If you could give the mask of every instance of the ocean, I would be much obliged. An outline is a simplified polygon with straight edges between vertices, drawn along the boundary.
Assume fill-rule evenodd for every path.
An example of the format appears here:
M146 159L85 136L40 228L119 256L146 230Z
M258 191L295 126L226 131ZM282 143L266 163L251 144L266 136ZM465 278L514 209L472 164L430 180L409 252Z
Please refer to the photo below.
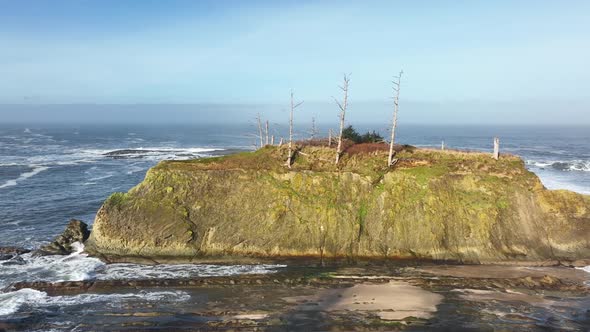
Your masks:
M237 125L94 125L84 124L78 125L0 124L0 246L17 246L34 249L61 233L70 218L76 218L91 224L98 209L106 198L113 192L124 192L141 182L147 170L161 160L201 158L254 149L256 127L249 124ZM528 168L539 176L548 189L564 189L590 195L590 127L490 126L469 126L405 125L401 124L398 131L398 142L423 147L440 147L442 140L449 149L491 151L494 135L500 138L501 152L521 156ZM117 264L107 265L94 258L86 257L80 250L69 256L33 257L29 254L22 255L20 264L0 265L0 290L14 282L39 280L52 281L95 279L174 278L197 276L214 276L253 273L272 273L284 267L279 265L225 266L203 265L176 265L146 266L134 264ZM123 294L84 295L51 297L42 292L31 290L0 293L0 320L15 317L27 310L51 310L56 307L83 306L93 303L136 303L157 302L163 305L186 301L188 295L180 290L157 290ZM358 126L359 131L375 129L386 135L387 124ZM298 139L307 138L309 130L308 125L298 128ZM275 137L285 136L286 128L273 125ZM328 126L319 126L320 130L327 133Z

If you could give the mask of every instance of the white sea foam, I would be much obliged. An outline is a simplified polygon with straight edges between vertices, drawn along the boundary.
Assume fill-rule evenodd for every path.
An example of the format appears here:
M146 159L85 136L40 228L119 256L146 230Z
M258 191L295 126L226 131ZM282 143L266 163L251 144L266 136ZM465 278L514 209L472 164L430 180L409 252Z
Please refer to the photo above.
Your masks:
M22 255L9 261L5 261L0 264L0 289L4 288L17 281L45 281L49 282L95 280L158 279L168 278L172 279L215 276L225 276L245 274L261 274L274 273L285 265L221 265L199 264L173 264L151 265L127 264L106 264L95 258L89 257L83 252L84 246L78 242L73 245L75 252L66 256L55 255L34 257L31 253ZM68 296L48 297L45 293L27 289L0 294L0 315L6 315L16 312L22 305L33 303L37 306L50 305L73 305L81 303L93 303L103 301L107 303L126 300L141 299L148 301L160 301L168 299L182 300L187 298L186 293L178 292L144 292L129 294L83 294L75 296Z
M69 281L77 281L93 279L102 280L141 279L182 278L216 276L224 276L246 274L261 274L274 273L285 265L222 265L200 264L167 264L153 265L125 264L121 263L113 264L106 264L95 258L89 257L83 252L84 248L83 244L75 243L76 252L66 256L54 255L36 257L30 253L20 256L23 260L23 264L0 264L0 289L8 286L11 282L20 281L46 281L50 282Z
M40 167L63 166L75 165L93 163L110 158L136 159L141 159L150 161L171 160L182 160L208 156L213 152L225 150L218 148L203 148L197 147L179 148L166 146L160 147L121 148L117 149L85 149L81 148L69 149L64 149L61 145L50 146L44 145L40 151L34 151L36 155L28 156L15 156L9 155L3 156L3 161L0 166L30 166ZM13 179L5 186L11 186L15 185Z
M223 149L205 148L180 148L159 147L155 148L139 148L114 150L103 154L103 158L122 159L139 159L147 161L176 160L185 160L206 157L210 156L212 152L219 151L223 151Z
M146 170L146 168L133 164L128 167L127 170L126 174L130 175L134 173L140 172Z
M266 274L276 272L277 269L285 267L285 265L222 265L200 264L171 264L149 265L127 264L110 264L105 266L103 271L97 277L97 279L104 280L139 279L167 279L199 277L224 276L251 274Z
M544 171L538 171L537 174L540 178L544 186L549 189L554 190L563 189L568 190L582 194L590 195L590 188L587 186L579 184L566 177L556 175L552 173L548 174Z
M5 184L0 185L0 189L8 187L17 185L18 183L19 182L27 179L34 176L39 173L48 169L49 169L49 167L36 165L29 165L32 169L31 171L22 173L20 175L18 178L9 180L4 183Z
M105 306L110 307L117 307L126 302L133 301L164 302L183 302L190 299L190 295L183 291L156 291L152 292L146 291L140 291L136 293L112 294L82 294L71 296L48 296L47 293L31 289L25 288L14 292L0 293L0 316L13 314L19 310L25 304L34 308L53 306L57 306L61 307L66 306L79 305L92 303L93 304L101 303Z
M589 274L588 276L588 280L584 283L589 286L590 286L590 264L589 266L581 267L577 268L588 273Z
M16 291L5 293L0 293L0 316L9 315L16 312L23 304L28 303L37 303L43 299L47 297L46 293L31 289L25 289L27 288Z
M526 164L533 167L544 169L549 168L554 169L560 171L569 171L590 172L590 160L559 160L547 161L531 160L527 160Z
M104 175L96 177L90 178L88 181L92 183L93 182L109 178L114 176L116 174L113 172L109 172Z
M3 262L0 266L0 289L7 286L12 282L17 281L46 281L50 282L67 281L79 281L94 278L97 270L106 264L95 258L88 257L83 252L83 244L74 244L76 251L69 255L65 256L56 255L44 256L35 256L31 253L22 255L23 264L6 264L11 262Z

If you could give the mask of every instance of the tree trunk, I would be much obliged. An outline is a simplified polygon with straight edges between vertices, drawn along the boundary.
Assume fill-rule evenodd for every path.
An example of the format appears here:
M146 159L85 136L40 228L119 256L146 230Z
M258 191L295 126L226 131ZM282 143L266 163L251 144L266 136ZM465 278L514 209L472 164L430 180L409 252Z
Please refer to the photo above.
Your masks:
M269 145L269 122L270 121L266 120L265 125L265 145Z
M350 79L348 75L344 75L343 82L343 86L340 87L344 94L342 103L340 103L336 100L335 100L340 109L340 129L339 133L337 150L336 159L335 163L338 164L340 160L342 152L343 131L345 122L345 118L347 106L348 92L349 83Z
M494 145L493 158L496 160L500 159L499 158L499 148L500 142L498 137L495 137L494 140Z
M393 159L394 155L395 135L396 131L398 114L399 106L399 97L401 81L401 77L404 71L400 71L399 75L397 78L397 82L394 81L394 108L392 124L390 146L388 160L388 167L392 166L394 161Z
M287 165L290 169L292 164L293 158L293 124L294 110L302 104L304 102L300 102L296 104L295 105L293 92L291 89L290 100L290 111L289 132L289 137L288 154Z
M289 131L289 138L288 151L288 155L287 164L288 168L291 168L292 160L292 155L293 141L292 143L293 135L293 126L294 100L293 93L291 90L290 106L290 110Z
M264 143L263 140L263 136L262 125L261 120L260 113L257 114L257 119L259 135L258 134L260 141L260 147L263 147Z

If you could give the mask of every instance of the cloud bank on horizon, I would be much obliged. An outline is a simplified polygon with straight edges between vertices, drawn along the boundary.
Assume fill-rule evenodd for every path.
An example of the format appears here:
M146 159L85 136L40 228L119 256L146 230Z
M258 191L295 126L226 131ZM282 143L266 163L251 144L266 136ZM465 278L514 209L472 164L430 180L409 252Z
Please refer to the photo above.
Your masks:
M187 1L85 1L65 0L57 2L25 0L0 2L0 104L142 104L212 103L217 104L278 104L287 102L289 91L293 87L298 98L320 104L329 102L339 91L337 87L344 71L352 73L350 100L382 106L362 108L365 117L378 116L389 101L392 77L402 68L405 73L401 96L414 111L423 112L418 118L443 119L451 113L456 119L472 113L479 106L483 117L505 116L515 121L541 115L541 121L590 122L587 93L590 89L590 44L586 41L590 31L590 2L584 1L362 1ZM7 121L20 119L5 106L0 111ZM494 109L501 104L507 109L496 115Z

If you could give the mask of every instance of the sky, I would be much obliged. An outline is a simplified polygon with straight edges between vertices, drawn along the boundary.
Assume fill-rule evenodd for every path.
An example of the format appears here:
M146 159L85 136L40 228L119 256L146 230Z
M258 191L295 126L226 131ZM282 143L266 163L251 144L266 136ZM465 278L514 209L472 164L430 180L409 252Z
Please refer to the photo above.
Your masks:
M320 121L335 121L337 111L331 97L341 98L340 84L344 73L350 73L350 120L371 121L390 117L393 76L403 69L400 118L413 123L546 123L590 124L590 41L590 1L480 1L476 0L454 1L246 1L212 0L195 1L105 0L18 1L0 0L0 121L136 120L144 104L152 121L160 121L192 112L220 121L252 118L256 111L275 121L285 118L291 88L299 100L305 100L298 116L308 119L314 116Z

